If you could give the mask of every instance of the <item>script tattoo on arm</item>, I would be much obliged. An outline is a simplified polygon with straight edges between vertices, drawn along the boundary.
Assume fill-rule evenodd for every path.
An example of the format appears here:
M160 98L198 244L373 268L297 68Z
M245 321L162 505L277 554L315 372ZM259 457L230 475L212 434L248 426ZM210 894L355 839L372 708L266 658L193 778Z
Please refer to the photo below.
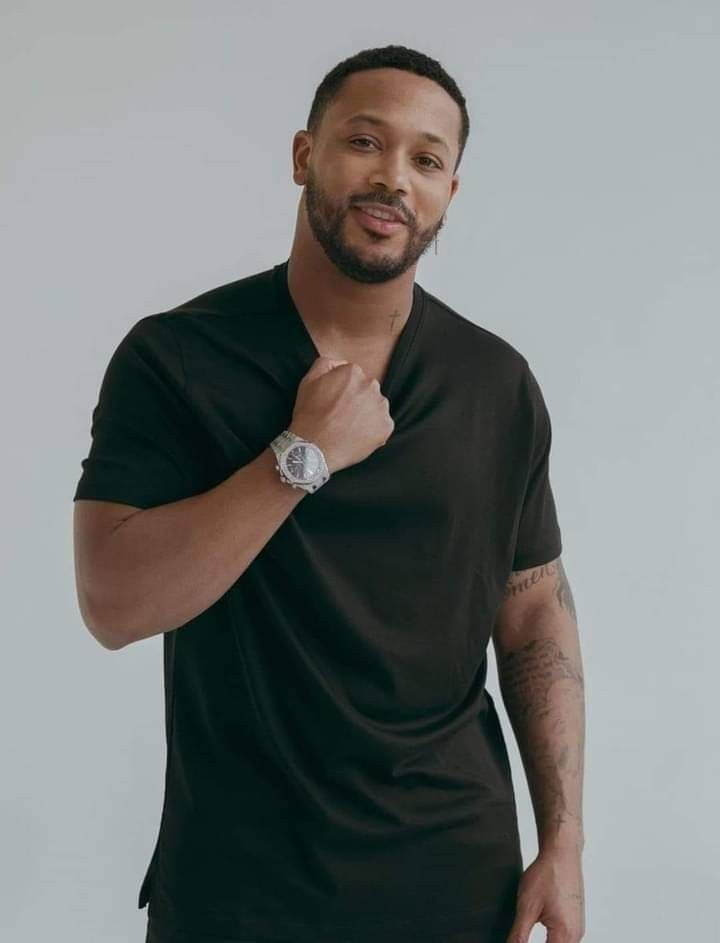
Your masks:
M555 577L554 595L560 607L568 612L577 623L577 617L573 595L561 558L538 567L513 573L505 585L503 601L519 596L541 581Z

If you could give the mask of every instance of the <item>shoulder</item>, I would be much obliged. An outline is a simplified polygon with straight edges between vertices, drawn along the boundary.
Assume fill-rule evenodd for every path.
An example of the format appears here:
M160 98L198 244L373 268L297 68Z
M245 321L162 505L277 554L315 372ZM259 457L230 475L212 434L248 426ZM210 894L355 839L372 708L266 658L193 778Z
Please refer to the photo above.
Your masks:
M273 270L269 269L207 289L164 310L144 316L134 323L127 335L129 340L153 352L156 356L182 360L190 347L206 342L211 345L230 343L231 339L252 338L260 327L264 330L269 329L271 320L268 316L275 306Z
M178 324L182 321L195 318L216 319L225 317L234 319L257 310L266 310L274 304L273 268L230 281L205 290L163 312L161 316L171 320L173 324Z
M525 383L529 365L527 359L521 351L505 338L472 320L423 288L426 299L426 307L433 343L442 343L450 345L450 352L455 362L466 362L492 371L494 376L501 376L512 385Z
M177 346L177 336L183 328L204 324L218 324L224 321L236 323L250 317L255 313L267 311L273 302L272 268L270 269L207 289L166 309L142 316L131 325L123 339L127 343L145 345L159 349L169 346Z

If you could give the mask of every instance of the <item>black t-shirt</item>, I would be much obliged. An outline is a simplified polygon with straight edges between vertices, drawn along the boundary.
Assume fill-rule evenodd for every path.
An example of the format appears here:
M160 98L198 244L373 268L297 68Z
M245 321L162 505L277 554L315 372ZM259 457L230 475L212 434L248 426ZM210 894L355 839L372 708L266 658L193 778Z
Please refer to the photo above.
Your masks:
M396 427L388 441L363 461L334 473L324 487L302 499L238 580L207 611L163 636L167 756L165 792L158 838L139 894L161 943L217 943L253 940L304 942L500 941L511 924L522 863L510 764L494 703L486 688L487 646L509 573L553 560L561 554L561 538L549 476L550 419L539 387L525 357L506 341L452 310L415 282L411 313L396 342L382 387ZM204 492L259 455L290 422L298 384L319 354L288 292L287 262L208 291L168 311L141 317L125 335L111 357L92 416L92 444L73 498L123 502L145 509Z

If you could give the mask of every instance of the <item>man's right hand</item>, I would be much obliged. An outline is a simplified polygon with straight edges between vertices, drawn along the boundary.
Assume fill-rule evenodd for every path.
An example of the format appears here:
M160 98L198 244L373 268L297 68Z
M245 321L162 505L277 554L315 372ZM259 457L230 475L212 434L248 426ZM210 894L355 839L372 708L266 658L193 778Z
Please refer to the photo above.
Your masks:
M389 401L381 392L380 384L376 378L369 377L358 364L319 355L299 384L292 419L288 428L291 432L317 444L322 450L331 473L360 462L388 440L394 429L394 423L389 411Z

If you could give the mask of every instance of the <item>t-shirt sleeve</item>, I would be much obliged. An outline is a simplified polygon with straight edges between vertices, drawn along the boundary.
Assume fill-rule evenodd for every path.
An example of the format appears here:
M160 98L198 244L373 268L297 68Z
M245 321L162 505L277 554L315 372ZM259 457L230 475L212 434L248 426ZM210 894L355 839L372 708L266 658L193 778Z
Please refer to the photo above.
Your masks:
M90 499L120 502L142 508L147 508L175 501L197 492L196 462L191 444L192 427L184 392L184 377L180 352L170 324L161 315L149 315L133 325L114 350L102 379L97 403L92 414L90 451L81 462L82 472L72 500Z
M515 571L541 565L559 557L562 551L562 541L556 506L550 479L550 454L552 433L550 416L540 387L530 367L526 363L522 386L526 413L530 421L530 433L532 445L526 486L522 503L512 568Z

